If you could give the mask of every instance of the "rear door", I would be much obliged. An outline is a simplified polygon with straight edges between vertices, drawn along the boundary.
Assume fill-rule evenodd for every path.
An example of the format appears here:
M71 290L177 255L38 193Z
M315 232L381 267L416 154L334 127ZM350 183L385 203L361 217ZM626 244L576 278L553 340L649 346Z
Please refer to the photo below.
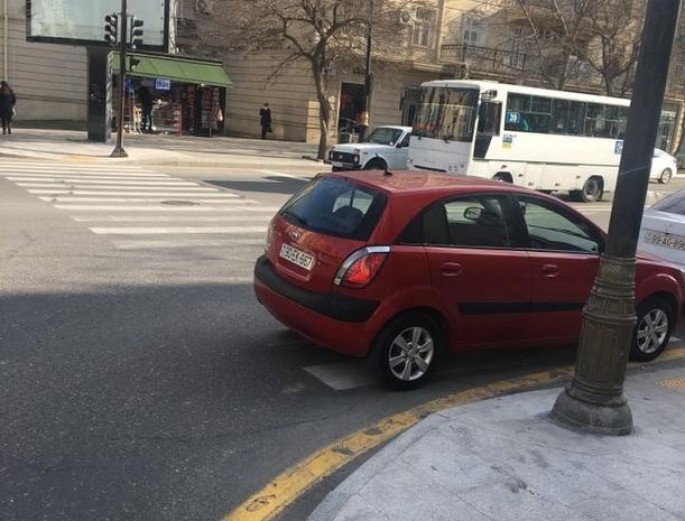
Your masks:
M527 336L537 343L574 341L579 335L582 321L582 310L589 297L599 264L600 252L603 246L603 236L590 223L561 205L535 196L518 195L519 207L528 237L533 272L532 301L527 324Z
M323 176L312 181L288 201L271 222L267 244L267 256L278 274L287 280L310 291L324 293L330 290L337 270L350 253L364 246L375 228L386 205L387 197L384 193L337 176Z
M449 315L454 325L455 343L462 346L500 345L515 344L520 342L532 288L530 257L520 245L507 216L512 201L508 196L483 194L461 196L445 200L433 205L424 212L424 241L433 287L440 305Z

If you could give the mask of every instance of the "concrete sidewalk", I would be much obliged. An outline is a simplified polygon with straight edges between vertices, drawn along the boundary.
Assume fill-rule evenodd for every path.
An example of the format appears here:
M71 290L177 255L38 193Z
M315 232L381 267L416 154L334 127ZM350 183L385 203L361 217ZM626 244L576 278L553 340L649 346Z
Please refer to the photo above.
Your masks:
M629 377L626 390L636 426L634 434L623 437L602 437L577 433L557 426L548 416L560 389L528 392L477 403L434 414L396 439L364 464L326 498L310 516L309 521L597 521L614 520L637 521L685 521L685 368L664 370Z
M109 158L115 144L88 142L86 132L76 131L27 129L18 128L10 135L0 136L0 157L6 157L60 161L79 161L110 164L132 163L177 166L211 166L252 165L267 167L275 162L280 165L325 167L324 163L315 161L317 146L298 142L218 137L207 138L188 136L142 134L124 134L124 146L129 158Z

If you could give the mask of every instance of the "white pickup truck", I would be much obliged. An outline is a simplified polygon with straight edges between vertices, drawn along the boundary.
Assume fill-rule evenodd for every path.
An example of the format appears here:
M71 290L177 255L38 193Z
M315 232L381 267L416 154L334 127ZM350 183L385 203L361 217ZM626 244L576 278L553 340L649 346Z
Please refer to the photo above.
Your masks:
M402 170L407 168L407 163L409 140L412 128L404 126L380 126L373 130L362 143L337 144L329 152L329 159L333 171L343 170L372 169Z

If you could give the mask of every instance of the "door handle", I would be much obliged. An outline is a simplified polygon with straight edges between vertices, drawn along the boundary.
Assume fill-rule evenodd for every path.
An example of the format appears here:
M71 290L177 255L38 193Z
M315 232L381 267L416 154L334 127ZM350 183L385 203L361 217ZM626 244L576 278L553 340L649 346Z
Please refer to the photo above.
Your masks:
M552 277L557 275L559 271L559 269L558 265L554 264L544 264L541 270L544 275L545 276Z
M447 262L442 264L440 270L443 276L459 276L462 272L462 265L459 263L451 262Z

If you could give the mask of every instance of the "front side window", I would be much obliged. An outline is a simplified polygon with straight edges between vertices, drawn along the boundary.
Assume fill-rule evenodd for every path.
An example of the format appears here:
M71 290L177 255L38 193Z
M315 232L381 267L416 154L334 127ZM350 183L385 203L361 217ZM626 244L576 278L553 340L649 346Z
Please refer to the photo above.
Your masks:
M552 203L523 196L518 196L529 238L530 249L540 250L593 253L600 253L602 240L589 224L576 217L565 212Z
M422 89L421 97L417 105L413 130L413 134L420 137L424 137L455 141L469 142L473 140L473 135L478 94L478 90L463 88L438 87Z
M335 177L320 177L312 181L286 203L279 213L286 221L308 230L334 236L359 240L367 240L376 226L386 204L387 197L381 192Z
M368 137L367 141L373 143L382 144L384 145L395 146L401 136L403 131L399 129L387 128L378 128L373 131Z

